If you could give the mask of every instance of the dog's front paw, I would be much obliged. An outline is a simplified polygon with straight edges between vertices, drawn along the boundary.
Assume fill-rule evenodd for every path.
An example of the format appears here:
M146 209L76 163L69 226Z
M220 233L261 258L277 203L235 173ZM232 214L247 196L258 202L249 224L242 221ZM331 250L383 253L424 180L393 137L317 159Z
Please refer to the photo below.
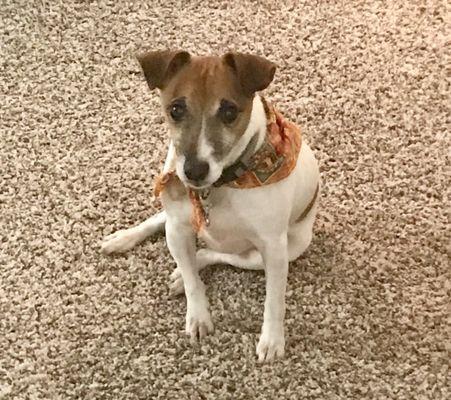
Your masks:
M270 362L277 358L282 358L284 355L285 340L284 338L283 327L282 330L271 330L271 331L263 329L256 351L258 358L258 363Z
M210 314L207 306L194 305L194 306L189 307L186 316L186 334L190 336L191 340L194 341L200 340L209 334L213 332L214 329Z
M112 234L105 237L101 245L101 249L102 253L106 254L117 253L122 253L127 251L132 248L139 242L140 238L134 228L120 230Z

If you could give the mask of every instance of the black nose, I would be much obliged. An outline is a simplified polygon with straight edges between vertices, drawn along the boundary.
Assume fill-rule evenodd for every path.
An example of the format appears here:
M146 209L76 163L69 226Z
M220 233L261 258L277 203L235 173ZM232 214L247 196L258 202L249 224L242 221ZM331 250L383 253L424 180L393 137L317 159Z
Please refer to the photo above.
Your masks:
M203 161L191 156L186 158L184 166L184 170L186 177L190 180L199 182L207 177L209 170L209 166L208 162Z

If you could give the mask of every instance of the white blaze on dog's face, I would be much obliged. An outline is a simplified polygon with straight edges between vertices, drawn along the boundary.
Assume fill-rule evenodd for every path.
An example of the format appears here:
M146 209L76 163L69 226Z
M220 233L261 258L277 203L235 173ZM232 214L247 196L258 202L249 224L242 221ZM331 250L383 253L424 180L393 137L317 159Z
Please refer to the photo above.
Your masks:
M177 155L176 168L179 178L186 184L195 188L209 187L220 177L224 168L233 163L256 132L252 132L252 123L256 118L253 112L254 95L256 91L265 89L272 80L275 72L275 65L261 57L237 53L229 53L221 57L192 57L186 52L176 52L164 51L147 53L138 58L150 88L160 88L162 105L170 126L171 136ZM236 155L238 147L242 150Z

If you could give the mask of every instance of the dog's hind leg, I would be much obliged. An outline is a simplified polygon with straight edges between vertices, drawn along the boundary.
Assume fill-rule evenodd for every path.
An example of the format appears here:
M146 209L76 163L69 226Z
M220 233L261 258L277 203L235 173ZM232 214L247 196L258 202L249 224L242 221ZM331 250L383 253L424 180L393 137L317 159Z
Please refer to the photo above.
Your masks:
M129 250L148 237L156 233L164 230L166 219L166 212L163 211L154 215L138 225L132 228L120 230L104 238L101 247L101 251L106 254L117 253L121 253Z
M260 252L254 249L249 250L240 254L221 253L207 248L203 249L199 249L196 254L197 266L199 271L209 265L220 264L226 264L245 269L252 270L263 270L263 261ZM184 292L184 288L183 281L180 270L177 267L171 275L170 292L173 295L177 295Z
M288 234L288 257L289 261L293 261L303 254L311 243L313 232L313 225L315 220L317 205L315 204L311 211L300 221L293 224L289 227Z
M302 222L290 227L288 235L288 255L289 261L294 261L305 252L309 245L312 239L312 226L303 222Z
M259 270L263 269L263 262L261 254L255 249L251 249L239 254L222 253L206 248L198 250L196 255L199 269L202 269L208 265L219 264L228 264L239 268L253 270Z

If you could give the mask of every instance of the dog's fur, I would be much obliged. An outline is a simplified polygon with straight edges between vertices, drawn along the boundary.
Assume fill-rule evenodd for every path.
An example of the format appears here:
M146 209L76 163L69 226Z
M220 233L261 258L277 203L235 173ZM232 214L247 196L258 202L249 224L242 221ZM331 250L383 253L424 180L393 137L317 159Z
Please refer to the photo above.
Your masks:
M210 198L210 224L199 233L207 247L196 251L196 235L191 224L192 206L187 196L186 187L199 188L210 187L221 175L223 169L232 164L239 158L254 135L258 135L257 147L262 144L266 130L266 116L261 98L256 92L267 87L273 78L275 66L261 57L228 52L224 57L193 57L185 52L152 52L138 57L150 88L160 88L163 108L166 112L171 130L171 140L164 171L175 168L180 181L161 194L164 210L135 227L117 232L105 238L101 249L106 253L126 251L152 234L165 228L168 247L177 265L172 277L171 289L173 293L185 292L187 300L186 331L193 339L201 338L214 330L204 286L198 272L207 265L221 263L248 269L264 269L266 276L266 297L262 330L257 349L258 360L262 363L284 355L284 334L285 294L289 261L296 259L307 249L312 237L312 229L317 209L318 195L307 214L303 215L315 195L320 179L318 165L310 147L303 141L296 166L288 177L276 183L251 189L235 189L225 186L212 188ZM187 156L208 163L208 173L198 181L189 180L184 173ZM225 100L235 105L240 112L231 124L221 122L221 103ZM171 105L183 97L183 121L171 121Z

